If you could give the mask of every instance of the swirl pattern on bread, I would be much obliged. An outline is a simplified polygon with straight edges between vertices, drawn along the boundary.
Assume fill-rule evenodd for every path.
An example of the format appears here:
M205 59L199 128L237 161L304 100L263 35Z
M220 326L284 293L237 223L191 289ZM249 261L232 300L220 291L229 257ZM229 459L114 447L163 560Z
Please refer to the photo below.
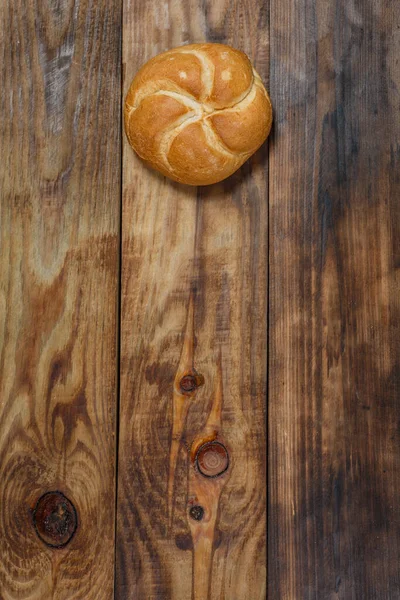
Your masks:
M179 47L155 56L140 69L133 81L126 97L124 113L127 137L135 152L152 167L174 180L191 185L205 185L219 182L232 174L262 145L270 131L272 120L272 109L269 97L259 76L244 53L223 44L204 43Z

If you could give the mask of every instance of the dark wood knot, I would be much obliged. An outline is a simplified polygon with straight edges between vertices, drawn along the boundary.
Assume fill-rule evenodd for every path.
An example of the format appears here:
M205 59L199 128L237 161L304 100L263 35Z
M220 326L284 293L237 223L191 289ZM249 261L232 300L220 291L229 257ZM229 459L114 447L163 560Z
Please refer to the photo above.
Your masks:
M195 505L190 508L189 513L190 517L195 520L197 521L201 521L203 519L204 515L204 508L199 505Z
M229 466L229 456L226 447L221 443L217 441L211 441L202 445L196 453L195 462L200 473L204 476L210 478L220 477L222 474L226 472Z
M47 546L55 548L60 548L66 545L72 538L77 528L78 522L76 510L72 503L62 492L56 491L46 493L39 498L33 512L33 523L38 536Z
M181 379L179 383L180 390L183 394L188 395L192 394L197 388L204 384L204 377L196 373L184 375Z

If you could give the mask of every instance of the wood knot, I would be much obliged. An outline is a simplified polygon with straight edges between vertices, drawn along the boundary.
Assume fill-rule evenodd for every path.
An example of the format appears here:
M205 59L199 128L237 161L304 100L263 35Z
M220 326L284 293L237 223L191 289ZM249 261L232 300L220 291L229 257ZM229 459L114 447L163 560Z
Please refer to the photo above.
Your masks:
M175 543L177 547L178 548L185 551L194 549L193 548L193 542L192 538L190 534L183 533L181 534L177 534L175 538Z
M199 471L204 477L213 478L221 476L222 474L226 472L229 466L229 456L226 447L221 443L217 441L212 441L204 444L200 447L196 454L195 463Z
M180 392L186 395L191 395L197 388L204 384L204 377L196 373L189 373L191 374L184 375L179 382Z
M77 528L78 522L76 510L72 502L61 492L53 491L46 493L39 498L33 512L33 523L38 536L47 546L55 548L60 548L66 545L72 538Z
M195 505L190 508L189 513L190 517L195 520L197 521L201 521L203 519L204 515L204 508L199 505Z

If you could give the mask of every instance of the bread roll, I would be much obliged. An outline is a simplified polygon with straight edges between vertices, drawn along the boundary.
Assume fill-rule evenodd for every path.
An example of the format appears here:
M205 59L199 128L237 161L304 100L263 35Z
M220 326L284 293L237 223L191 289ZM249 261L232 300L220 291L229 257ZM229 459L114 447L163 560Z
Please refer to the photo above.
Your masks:
M269 97L259 76L244 53L223 44L205 43L179 47L158 55L146 63L139 71L133 81L126 97L124 113L126 133L131 145L138 155L154 168L176 181L192 185L205 185L219 182L232 174L262 145L270 131L272 120L272 109Z

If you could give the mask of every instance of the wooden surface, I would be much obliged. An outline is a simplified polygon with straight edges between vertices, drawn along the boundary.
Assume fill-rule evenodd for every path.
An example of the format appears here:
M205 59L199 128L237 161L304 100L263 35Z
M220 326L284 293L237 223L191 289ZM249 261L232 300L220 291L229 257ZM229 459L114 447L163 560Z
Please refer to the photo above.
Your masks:
M400 93L400 15L397 4L376 0L342 2L270 0L270 86L275 113L275 127L270 154L269 457L269 597L273 600L394 600L400 597L400 452L400 363L400 151Z
M113 593L114 567L114 500L117 314L120 179L120 110L119 3L103 1L93 3L41 2L2 2L0 14L0 145L1 149L0 258L0 594L1 600L110 599ZM37 537L32 522L32 510L42 493L59 489L75 504L79 524L75 536L64 549L50 549Z
M233 0L40 2L2 3L0 14L0 350L0 600L107 600L295 600L397 600L400 596L400 405L400 62L400 14L395 3L382 0ZM176 45L204 40L226 42L247 51L270 91L276 116L271 141L228 182L198 190L175 184L146 169L131 151L121 130L121 70L124 95L138 67L156 53ZM32 512L39 497L52 489L63 492L76 508L79 528L63 549L46 547L34 530ZM229 454L228 468L219 479L203 479L194 467L204 443L224 444ZM199 386L187 394L179 382L191 374ZM201 502L210 518L197 521L189 515ZM268 381L268 481L266 477L266 377ZM266 567L266 482L268 486L268 585Z
M121 361L121 394L119 443L116 595L118 599L230 600L263 600L266 594L266 460L265 434L267 275L267 145L227 183L198 189L171 183L143 166L124 139L123 170ZM158 52L183 43L207 40L230 43L248 52L265 82L268 78L267 4L253 0L238 6L236 2L203 3L153 0L124 4L123 35L124 90L125 94L138 67ZM223 387L220 435L229 449L231 464L221 489L214 487L215 480L194 481L190 448L208 435L207 422L220 376ZM176 395L176 377L182 367L181 356L188 335L194 335L188 361L204 378L204 383L189 402L174 474L171 524L168 496L173 423L181 413ZM188 518L187 504L196 496L208 502L206 520L218 512L213 533L206 524L202 529ZM191 314L191 293L193 298L193 318ZM174 440L179 429L175 424ZM221 374L218 366L221 352Z

